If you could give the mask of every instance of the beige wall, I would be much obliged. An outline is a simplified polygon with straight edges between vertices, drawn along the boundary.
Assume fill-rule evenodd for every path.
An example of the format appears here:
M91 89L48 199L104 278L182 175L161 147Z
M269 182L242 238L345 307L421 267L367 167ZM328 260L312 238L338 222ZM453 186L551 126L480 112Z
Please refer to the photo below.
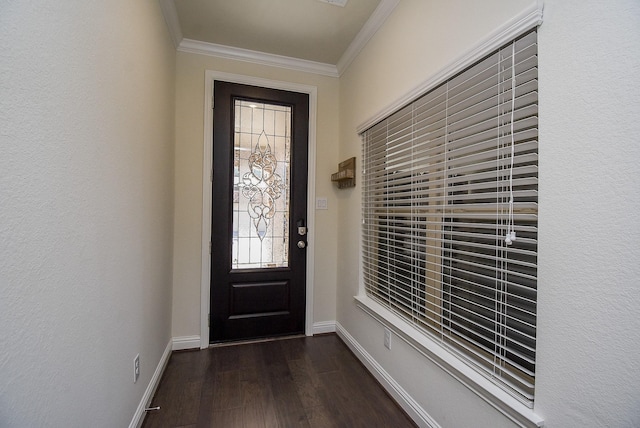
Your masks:
M173 337L196 336L200 334L202 200L202 181L204 118L205 71L209 70L313 86L317 87L318 103L317 108L316 197L328 197L329 210L316 210L315 244L314 309L313 322L335 321L335 307L337 219L337 193L330 181L330 173L337 171L338 155L338 79L311 74L188 53L179 52L177 60L176 91L175 212L174 242L173 311Z
M0 239L0 427L128 427L171 337L171 292L173 232L173 187L175 51L156 0L134 1L125 0L101 1L56 1L0 2ZM141 373L137 383L133 383L133 358L140 354Z

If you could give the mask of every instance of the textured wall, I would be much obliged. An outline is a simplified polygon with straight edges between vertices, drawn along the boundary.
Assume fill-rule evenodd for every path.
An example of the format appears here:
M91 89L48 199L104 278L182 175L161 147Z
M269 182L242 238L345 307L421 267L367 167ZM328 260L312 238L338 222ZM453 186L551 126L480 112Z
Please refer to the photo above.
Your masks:
M576 427L640 427L640 369L637 356L640 352L640 263L639 228L640 84L637 75L640 70L640 3L634 1L593 2L545 0L545 18L539 34L540 147L538 361L535 412L546 419L546 426L557 428ZM360 154L360 143L354 128L476 44L479 39L526 7L531 1L471 2L467 1L433 2L404 0L340 80L341 158ZM444 427L499 427L513 424L445 373L397 340L390 351L383 348L383 328L355 306L352 296L358 293L358 272L352 267L357 263L360 211L359 186L353 194L340 194L338 249L338 322Z
M640 268L640 118L640 3L636 0L618 0L606 3L560 0L547 0L545 4L545 21L539 32L540 104L540 175L538 354L536 408L551 427L640 427Z
M336 171L339 160L337 151L338 133L338 80L334 78L194 54L179 52L177 61L176 94L176 185L173 305L173 337L200 335L200 327L202 191L203 140L204 114L204 76L206 70L237 74L281 81L285 81L317 87L316 184L316 196L328 197L329 210L316 211L314 298L314 322L335 320L336 258L335 244L337 240L337 192L330 180L331 173Z
M173 198L174 98L175 53L156 0L127 1L1 2L0 9L0 274L0 427L72 426L121 427L128 425L170 338ZM140 353L142 374L137 384L133 385L133 357Z

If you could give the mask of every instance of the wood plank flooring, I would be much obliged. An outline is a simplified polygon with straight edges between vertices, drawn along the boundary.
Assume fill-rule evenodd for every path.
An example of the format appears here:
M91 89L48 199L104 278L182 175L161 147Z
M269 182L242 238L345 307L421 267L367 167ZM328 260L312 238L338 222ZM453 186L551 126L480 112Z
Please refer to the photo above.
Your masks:
M272 428L305 427L316 428L339 427L416 427L413 423L336 335L331 334L311 337L290 338L281 340L211 348L206 350L173 352L151 406L160 406L161 410L148 412L142 428L168 427L203 427L238 428L259 427Z

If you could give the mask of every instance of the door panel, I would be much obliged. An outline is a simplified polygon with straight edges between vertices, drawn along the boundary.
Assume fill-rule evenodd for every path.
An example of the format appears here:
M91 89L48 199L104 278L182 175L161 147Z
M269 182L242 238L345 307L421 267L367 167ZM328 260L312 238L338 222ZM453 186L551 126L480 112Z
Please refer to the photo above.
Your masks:
M215 81L214 86L214 171L212 233L210 341L214 342L301 333L304 333L305 300L306 250L298 247L298 241L305 241L304 230L298 231L298 224L304 225L306 221L308 133L308 95L297 93Z
M268 314L282 314L289 311L289 281L273 281L271 282L239 283L231 284L231 292L230 301L231 305L229 314L231 318L251 317L258 313L261 315Z

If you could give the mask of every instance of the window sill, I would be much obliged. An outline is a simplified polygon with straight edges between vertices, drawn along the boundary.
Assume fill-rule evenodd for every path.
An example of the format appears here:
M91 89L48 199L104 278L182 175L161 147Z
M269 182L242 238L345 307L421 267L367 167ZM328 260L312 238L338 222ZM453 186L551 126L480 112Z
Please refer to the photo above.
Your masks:
M406 321L366 295L359 295L354 297L359 308L392 331L401 339L464 385L497 410L519 425L528 428L540 427L544 426L544 420L531 409L516 399L454 356L439 344L412 326Z

